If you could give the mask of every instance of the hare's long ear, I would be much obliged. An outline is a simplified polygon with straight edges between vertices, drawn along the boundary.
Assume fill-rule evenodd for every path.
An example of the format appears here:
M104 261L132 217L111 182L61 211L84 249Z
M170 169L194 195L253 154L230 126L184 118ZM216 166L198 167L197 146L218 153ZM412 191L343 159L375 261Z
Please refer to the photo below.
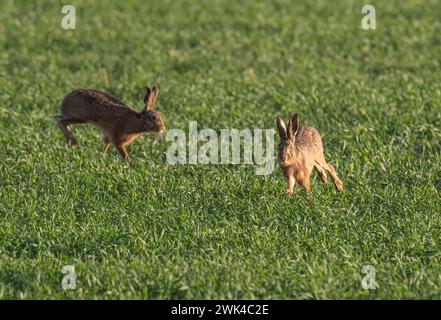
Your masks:
M286 139L287 137L286 127L284 122L282 118L278 115L276 115L276 122L280 138L282 139Z
M299 129L299 115L297 114L295 114L291 116L288 123L288 138L290 139L294 137Z
M143 99L146 109L148 109L148 102L151 94L151 90L148 86L147 88L146 86L144 95Z
M152 103L151 107L152 111L155 106L156 102L156 101L158 97L159 93L159 89L157 87L153 87L152 93L153 91L152 95L154 95L153 99L153 103Z
M146 96L144 96L144 101L146 105L146 110L148 111L152 111L154 108L155 103L158 95L159 94L159 90L155 87L153 87L150 91L148 91L149 94L146 99ZM146 93L147 95L147 90Z

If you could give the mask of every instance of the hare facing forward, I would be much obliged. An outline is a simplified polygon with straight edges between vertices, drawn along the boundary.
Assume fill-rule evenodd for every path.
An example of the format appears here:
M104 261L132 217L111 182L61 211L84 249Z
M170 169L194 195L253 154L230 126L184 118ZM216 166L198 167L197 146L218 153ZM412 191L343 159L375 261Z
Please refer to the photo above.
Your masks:
M151 89L147 87L144 94L144 102L145 106L141 112L137 112L128 107L117 98L109 94L99 91L91 89L79 89L72 92L65 97L60 106L60 114L53 118L58 125L65 137L70 147L76 147L78 144L75 136L69 129L70 124L85 123L91 123L100 129L103 133L104 152L105 154L112 143L124 159L129 161L130 158L125 147L137 138L143 133L148 132L158 132L160 133L164 131L164 123L160 113L154 110L155 103L160 91L155 87Z
M337 175L333 166L325 161L322 141L319 133L315 128L307 126L299 127L299 114L294 114L289 120L287 129L282 118L278 114L276 117L277 128L281 139L278 149L279 164L284 175L288 182L288 186L285 192L286 196L294 193L294 187L296 182L302 186L308 194L310 190L310 176L314 168L323 182L327 183L327 176L326 171L330 174L334 185L338 191L343 191L343 186Z

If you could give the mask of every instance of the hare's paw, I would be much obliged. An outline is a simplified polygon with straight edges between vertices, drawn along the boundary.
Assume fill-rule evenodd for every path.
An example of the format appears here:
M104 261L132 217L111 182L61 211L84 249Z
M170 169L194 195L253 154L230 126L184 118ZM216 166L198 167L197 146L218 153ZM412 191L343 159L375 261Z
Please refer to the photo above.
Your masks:
M335 184L335 186L339 192L343 192L344 190L342 182L339 180L337 180Z
M68 144L71 149L74 149L78 147L78 143L76 139L75 138L71 138L70 140L69 138Z
M289 196L293 195L294 191L293 193L293 190L288 188L289 189L284 190L283 194L286 196Z
M305 197L305 199L308 204L312 204L312 198L310 194L311 193L307 193Z

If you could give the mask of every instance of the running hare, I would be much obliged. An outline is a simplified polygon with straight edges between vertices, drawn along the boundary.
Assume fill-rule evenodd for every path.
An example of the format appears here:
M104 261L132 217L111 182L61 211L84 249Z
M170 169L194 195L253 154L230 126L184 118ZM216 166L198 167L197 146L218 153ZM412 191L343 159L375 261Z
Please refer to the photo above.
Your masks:
M326 183L327 179L326 171L328 171L337 190L343 191L343 187L342 183L337 176L334 167L326 162L324 156L322 141L318 132L315 128L307 126L299 127L299 114L294 114L289 120L287 129L282 118L277 114L276 121L281 141L279 145L278 156L281 169L288 182L288 187L285 192L286 195L291 195L294 191L295 182L299 183L309 194L310 187L310 176L313 169L315 169L324 183Z
M55 116L54 120L58 125L68 142L69 146L74 147L78 145L74 134L69 130L68 126L72 124L81 123L91 123L97 127L103 132L104 152L106 152L111 144L115 145L120 155L126 160L130 160L125 146L137 138L143 133L148 132L162 132L164 129L164 123L160 113L154 110L154 106L160 90L155 87L151 89L147 87L144 94L144 102L145 106L141 112L136 112L128 107L118 99L111 95L103 92L91 89L79 89L72 92L65 97L60 106L60 115Z

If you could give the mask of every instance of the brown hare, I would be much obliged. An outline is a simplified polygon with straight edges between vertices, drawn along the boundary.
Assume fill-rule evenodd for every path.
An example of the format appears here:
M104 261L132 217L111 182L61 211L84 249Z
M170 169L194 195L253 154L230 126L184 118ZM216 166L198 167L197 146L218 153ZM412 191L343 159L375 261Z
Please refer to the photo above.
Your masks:
M79 89L72 92L65 97L60 106L60 114L53 118L58 125L65 137L70 147L75 147L78 145L75 136L69 129L69 125L80 123L91 123L100 129L103 133L104 153L108 150L110 144L113 144L124 159L129 161L130 159L125 146L137 138L143 133L148 132L163 132L164 128L164 123L160 113L154 110L155 103L160 91L155 87L151 89L147 87L144 94L144 102L145 106L141 112L136 112L128 107L118 99L113 96L103 92L91 89Z
M294 193L294 187L296 182L302 186L307 193L307 199L309 199L310 183L310 176L314 168L323 182L327 183L327 177L326 170L330 174L335 187L338 191L343 191L343 186L337 175L333 166L325 161L322 141L319 133L315 128L307 126L299 127L299 114L294 114L289 120L287 129L282 118L278 114L276 117L277 126L281 140L278 149L279 164L284 175L288 182L288 186L285 192L286 196Z

